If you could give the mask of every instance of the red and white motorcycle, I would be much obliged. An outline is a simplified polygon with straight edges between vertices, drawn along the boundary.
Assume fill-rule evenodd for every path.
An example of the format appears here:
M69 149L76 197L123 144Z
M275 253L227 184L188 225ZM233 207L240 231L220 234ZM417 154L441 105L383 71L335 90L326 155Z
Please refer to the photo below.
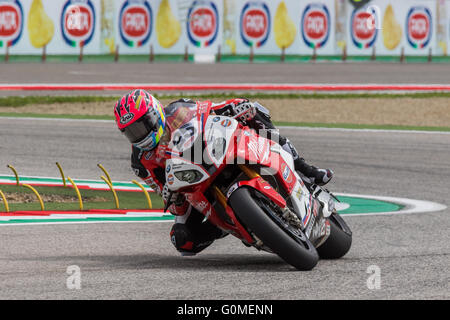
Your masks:
M198 210L214 225L240 239L246 245L274 253L299 270L309 270L315 267L319 259L334 259L342 257L349 251L352 240L351 230L335 209L335 197L327 190L320 187L307 185L295 170L292 156L277 143L259 135L252 129L241 124L233 118L210 114L211 104L200 108L196 116L173 133L171 143L171 156L166 162L166 180L171 191L183 193L189 203Z

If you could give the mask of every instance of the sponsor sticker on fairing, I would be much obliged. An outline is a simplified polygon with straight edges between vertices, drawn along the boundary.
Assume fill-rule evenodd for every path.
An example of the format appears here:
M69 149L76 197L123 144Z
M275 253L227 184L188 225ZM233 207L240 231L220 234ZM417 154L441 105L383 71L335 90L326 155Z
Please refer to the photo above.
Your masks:
M186 26L187 34L190 41L194 46L203 48L208 47L217 39L219 28L219 16L217 7L213 1L198 0L193 2L188 11Z
M63 7L60 20L62 36L65 42L72 47L80 47L85 46L92 40L95 29L96 17L94 5L91 0L67 0Z
M174 182L174 176L171 174L169 174L167 178L167 181L169 185L172 185Z
M148 0L126 0L120 9L119 20L119 25L120 37L125 44L130 47L140 47L147 43L151 35L153 26L153 18L152 9Z
M268 7L266 3L262 1L248 1L243 7L240 17L240 33L242 41L249 47L260 47L265 44L269 36L271 27L270 12Z
M292 180L291 173L289 168L286 164L282 164L281 167L282 175L284 180L288 183L290 183Z
M227 127L228 127L232 124L231 120L227 119L223 120L222 119L221 125L226 128Z
M366 49L372 47L376 41L378 34L378 29L376 28L376 24L379 18L375 7L362 7L364 8L354 10L351 16L350 24L351 28L350 32L352 40L355 46L360 49Z
M303 12L301 21L300 30L304 41L307 46L314 49L315 48L317 49L323 47L327 42L329 38L331 21L330 20L330 14L328 9L326 5L318 3L314 3L306 6Z
M408 12L406 20L407 40L410 46L415 49L421 49L425 47L429 44L432 37L432 18L431 11L427 7L421 6L416 6L411 8Z
M18 42L21 37L23 29L23 11L21 3L19 0L13 1L9 0L9 1L2 0L4 1L0 1L0 47L8 46L9 47L14 46Z

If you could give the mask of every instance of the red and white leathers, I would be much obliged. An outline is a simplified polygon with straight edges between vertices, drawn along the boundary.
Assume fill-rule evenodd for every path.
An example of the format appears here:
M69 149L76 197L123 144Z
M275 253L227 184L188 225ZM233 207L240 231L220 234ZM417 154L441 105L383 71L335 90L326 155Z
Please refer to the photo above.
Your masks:
M251 106L246 99L232 99L218 104L214 104L209 101L196 102L186 99L181 99L171 103L164 109L166 121L166 127L165 132L157 147L150 151L144 151L133 146L132 150L131 165L136 175L140 177L145 183L153 188L158 194L162 194L165 182L165 167L166 159L171 156L172 151L169 147L172 133L197 115L197 108L199 104L207 103L211 105L212 112L220 114L228 115L235 118L239 121L251 120L254 116L256 111ZM182 215L186 213L189 206L187 202L177 202L173 204L167 209L174 215Z
M195 102L188 99L181 99L171 103L164 108L165 118L165 132L156 148L150 151L146 151L132 146L131 166L135 173L165 199L168 192L164 192L166 159L171 157L174 151L170 149L169 145L172 137L172 133L197 115L197 108L205 103L211 106L211 112L218 114L232 117L244 124L258 130L268 130L268 138L276 137L284 149L292 154L296 169L303 173L307 177L312 177L313 182L328 182L332 175L332 171L320 169L307 165L303 158L299 157L297 152L288 139L280 136L270 120L270 116L264 111L262 105L257 108L246 99L231 99L216 105L209 101ZM179 252L185 255L195 254L208 246L215 240L224 236L222 231L207 221L203 222L204 217L187 202L182 195L177 194L170 200L174 201L167 210L177 217L170 233L171 240Z

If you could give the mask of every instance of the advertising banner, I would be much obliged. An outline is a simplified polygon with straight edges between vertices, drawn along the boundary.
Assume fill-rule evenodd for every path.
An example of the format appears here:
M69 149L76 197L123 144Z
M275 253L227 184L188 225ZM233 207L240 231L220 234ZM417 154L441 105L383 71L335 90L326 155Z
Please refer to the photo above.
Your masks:
M227 22L234 25L231 32L225 35L224 44L232 52L239 54L249 54L251 48L255 54L280 54L284 48L285 54L312 54L315 48L318 54L334 54L334 25L335 11L334 0L291 1L283 0L279 1L257 0L240 0L235 2L234 6L229 5L233 10L232 21Z
M348 48L349 55L371 55L375 47L376 55L400 55L403 47L405 55L427 55L430 48L435 48L436 9L436 1L429 1L411 0L405 1L383 0L374 0L361 7L356 8L349 6L347 16L349 17L347 30Z
M151 46L154 54L184 54L186 49L191 53L217 53L218 47L222 42L223 26L222 20L223 14L223 0L197 0L193 1L189 0L122 0L116 1L115 32L120 54L148 54Z
M99 0L77 0L55 1L31 0L0 0L0 43L4 49L8 44L10 54L41 54L44 46L47 52L53 54L78 54L82 45L85 54L99 54L99 25L98 21Z
M288 55L341 55L345 47L349 55L399 56L403 51L405 55L428 55L432 49L432 55L447 55L450 42L450 0L271 0L0 0L0 54L4 54L7 48L10 55L40 55L45 51L49 55L78 55L82 49L84 54L114 54L118 48L120 54L138 55L147 54L184 54L186 50L190 53L216 54L220 50L222 54L250 54L279 55L283 52Z

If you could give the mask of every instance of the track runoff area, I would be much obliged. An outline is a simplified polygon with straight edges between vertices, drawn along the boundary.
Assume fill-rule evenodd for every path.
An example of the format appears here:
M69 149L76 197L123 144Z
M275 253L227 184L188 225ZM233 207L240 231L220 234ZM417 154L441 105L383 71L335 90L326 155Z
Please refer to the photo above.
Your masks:
M32 92L37 91L47 91L51 94L58 91L103 92L128 91L137 88L153 91L182 92L188 91L196 93L242 91L254 93L263 92L288 92L307 93L311 92L334 93L352 92L357 93L367 93L380 92L397 94L402 93L431 92L450 92L450 85L440 84L425 85L419 84L398 84L394 85L372 84L359 85L349 84L147 84L141 83L139 84L9 84L0 86L0 91ZM47 224L100 223L139 223L172 222L174 217L160 209L126 210L91 210L63 212L39 211L3 212L0 206L0 226L36 225ZM338 212L346 217L357 216L404 214L432 212L445 210L446 206L438 203L422 200L372 195L335 193L340 201L337 205ZM51 177L21 177L21 182L36 186L43 185L62 186L61 178ZM102 181L90 180L75 180L74 182L82 188L86 188L94 190L106 190L111 187ZM116 181L111 184L117 190L142 191L132 183ZM0 184L13 184L16 177L5 175L0 177ZM313 128L316 130L360 130L367 131L366 129ZM435 134L449 134L445 132L431 132ZM304 130L305 128L288 127L292 129ZM383 132L396 130L370 130ZM150 188L148 192L154 192Z

